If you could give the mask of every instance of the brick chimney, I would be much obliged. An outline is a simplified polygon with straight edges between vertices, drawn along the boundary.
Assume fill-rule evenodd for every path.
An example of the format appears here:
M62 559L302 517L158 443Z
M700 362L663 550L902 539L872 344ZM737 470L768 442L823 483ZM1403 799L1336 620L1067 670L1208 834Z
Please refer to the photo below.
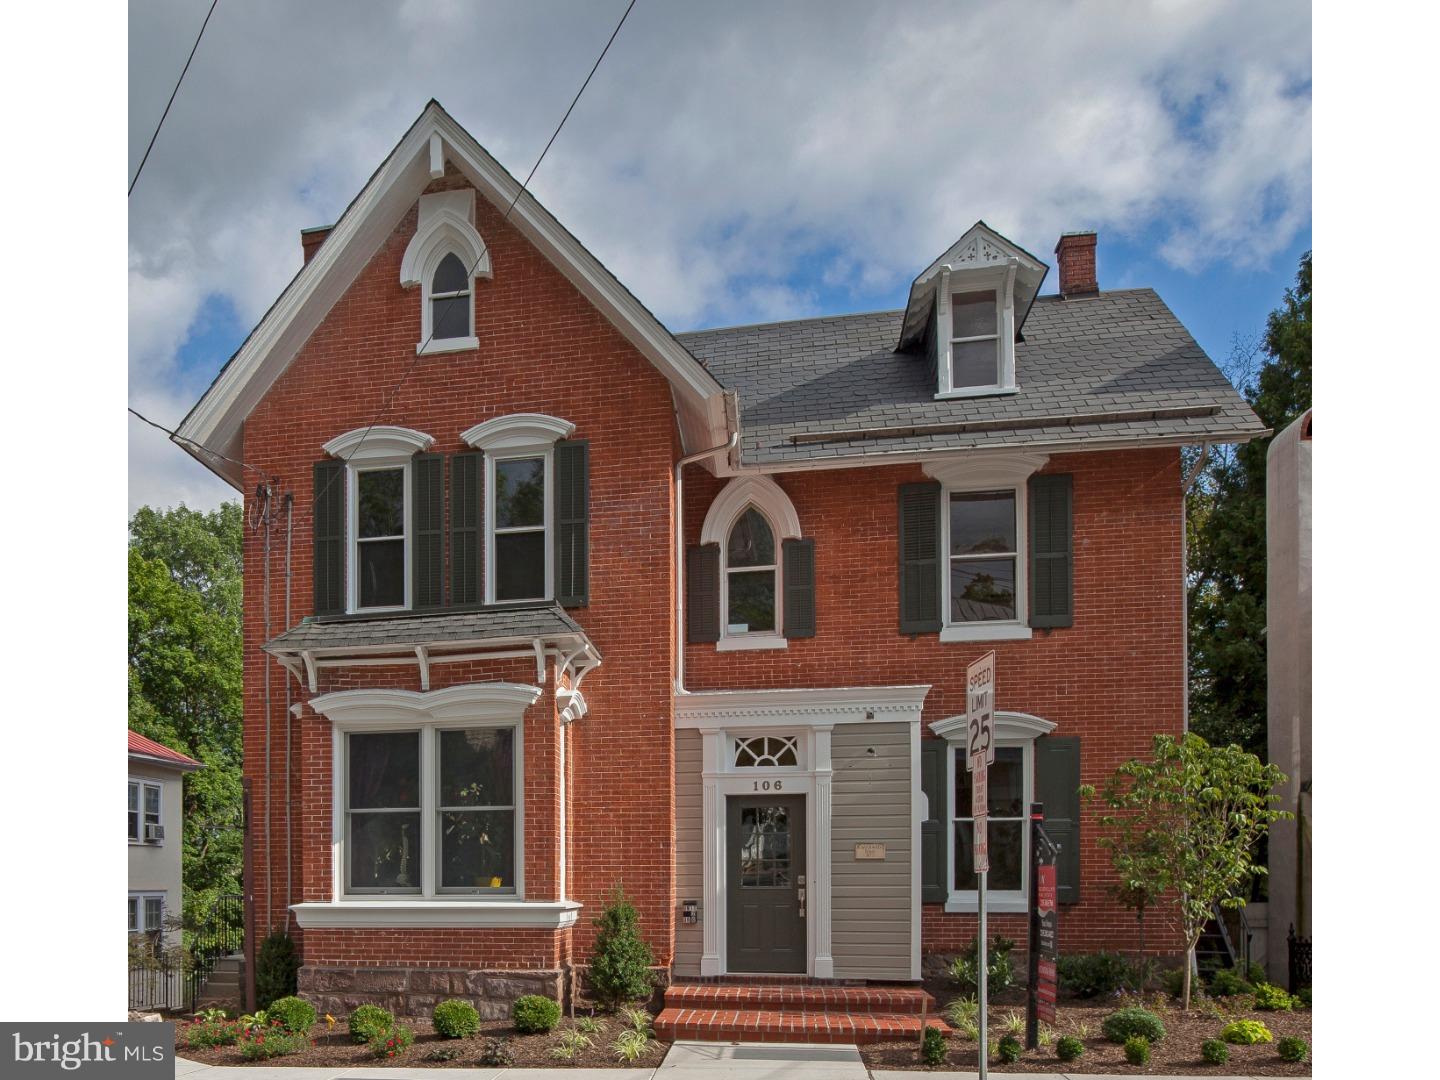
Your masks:
M1097 235L1093 230L1063 233L1055 248L1058 268L1059 292L1065 298L1092 296L1099 293L1096 269L1096 253Z
M333 226L313 227L301 230L301 238L304 263L308 264L332 229Z

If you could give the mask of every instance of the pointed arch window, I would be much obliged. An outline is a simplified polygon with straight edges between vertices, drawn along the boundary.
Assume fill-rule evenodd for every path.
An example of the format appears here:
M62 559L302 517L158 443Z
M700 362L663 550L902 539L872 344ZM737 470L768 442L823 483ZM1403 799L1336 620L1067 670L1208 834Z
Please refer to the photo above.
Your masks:
M767 518L751 504L739 516L731 527L725 548L724 626L727 634L776 633L779 626L778 564L775 532Z
M470 278L466 266L454 252L449 252L440 260L432 278L430 296L433 337L437 342L471 337L471 318L472 314Z

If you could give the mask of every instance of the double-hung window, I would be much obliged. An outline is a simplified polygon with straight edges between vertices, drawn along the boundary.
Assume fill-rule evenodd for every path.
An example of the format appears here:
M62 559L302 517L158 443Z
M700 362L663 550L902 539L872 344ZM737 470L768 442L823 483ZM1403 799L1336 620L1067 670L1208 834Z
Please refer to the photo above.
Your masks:
M995 910L1025 910L1028 884L1028 825L1025 812L1031 799L1032 741L1021 745L997 745L995 760L988 769L988 818L987 835L989 848L988 897L999 905ZM978 895L978 878L974 869L974 836L971 781L962 741L950 749L953 777L953 817L951 823L951 899L973 905Z
M353 610L399 609L407 606L408 554L406 530L407 514L407 465L354 469L355 519L353 561Z
M749 506L736 520L727 538L724 583L725 635L738 635L752 633L775 633L778 627L777 548L773 530L767 520L754 506Z
M949 495L948 536L949 623L956 624L995 622L1016 622L1019 618L1019 533L1018 510L1021 500L1017 489L999 491L953 492Z
M130 780L128 786L128 840L133 843L145 842L148 835L153 835L153 831L148 831L146 826L152 825L158 827L162 824L161 805L161 784L139 780Z
M458 255L451 251L442 258L433 275L429 300L431 307L431 334L434 340L467 339L471 336L471 286L467 268Z
M492 551L493 600L497 602L549 599L549 565L547 477L549 453L543 455L501 459L493 462L491 491Z
M347 894L431 896L438 894L518 895L521 834L519 815L519 730L515 725L450 727L427 725L402 731L349 731L345 736L344 869Z
M157 894L131 893L128 898L128 932L133 933L157 934L163 930L163 920L166 896L162 893Z
M973 388L996 387L1002 384L1001 357L999 329L1002 315L998 290L985 290L951 294L951 332L950 345L951 367L951 389L958 390Z

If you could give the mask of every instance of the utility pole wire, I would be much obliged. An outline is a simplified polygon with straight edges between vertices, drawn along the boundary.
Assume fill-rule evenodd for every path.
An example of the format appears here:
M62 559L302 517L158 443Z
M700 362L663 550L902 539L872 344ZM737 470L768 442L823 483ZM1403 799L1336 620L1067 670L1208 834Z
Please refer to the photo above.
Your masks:
M213 0L193 44L188 57L157 125L150 139L141 161L127 191L127 199L133 191L176 97L210 19L219 1Z

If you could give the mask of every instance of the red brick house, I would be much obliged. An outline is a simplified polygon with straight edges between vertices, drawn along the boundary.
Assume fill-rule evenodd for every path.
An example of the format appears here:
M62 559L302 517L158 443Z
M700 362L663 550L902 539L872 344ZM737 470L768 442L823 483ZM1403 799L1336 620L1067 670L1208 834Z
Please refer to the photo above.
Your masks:
M1131 946L1135 921L1106 894L1108 867L1074 791L1185 722L1181 445L1250 439L1262 426L1153 291L1098 289L1093 232L1060 238L1058 295L1038 295L1049 267L980 222L922 270L903 310L673 334L433 101L332 228L304 232L305 264L180 427L188 449L243 493L254 528L246 534L245 753L251 792L254 915L259 935L287 929L298 943L302 990L336 1008L371 999L411 1012L460 994L493 1013L522 991L556 993L592 948L592 915L618 884L635 900L660 967L673 979L753 973L896 982L919 979L924 955L958 951L976 932L965 769L955 761L966 664L991 648L998 654L999 755L991 775L992 927L1023 942L1027 803L1040 800L1061 843L1062 944L1077 951Z

